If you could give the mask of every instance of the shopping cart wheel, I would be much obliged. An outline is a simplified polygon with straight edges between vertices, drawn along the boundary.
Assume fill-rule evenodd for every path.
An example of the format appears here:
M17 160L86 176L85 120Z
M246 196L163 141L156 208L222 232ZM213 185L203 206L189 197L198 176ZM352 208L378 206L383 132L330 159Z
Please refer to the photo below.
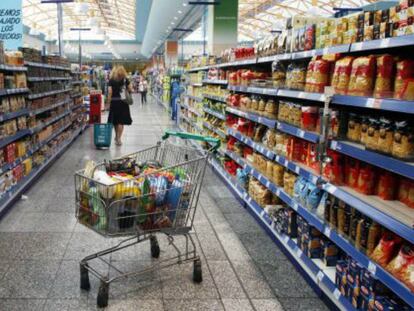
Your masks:
M153 258L159 258L160 254L160 249L156 236L151 236L150 238L151 250L151 254Z
M98 308L103 308L107 307L108 303L109 291L109 283L105 282L108 280L101 280L97 298L97 304Z
M80 266L80 287L82 290L86 290L89 291L90 289L90 283L89 279L88 268L87 270L88 264L86 263L82 263L81 261Z
M196 283L201 283L203 279L202 278L202 269L201 260L197 259L199 260L194 260L193 265L193 281Z

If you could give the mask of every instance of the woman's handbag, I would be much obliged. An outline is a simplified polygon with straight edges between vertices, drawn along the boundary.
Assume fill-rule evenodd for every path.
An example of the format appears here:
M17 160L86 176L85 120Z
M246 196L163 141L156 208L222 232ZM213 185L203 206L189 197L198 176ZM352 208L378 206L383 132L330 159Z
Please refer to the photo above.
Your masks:
M126 82L127 81L124 81L124 85L120 94L122 100L123 100L129 105L133 105L133 100L132 96L127 87Z

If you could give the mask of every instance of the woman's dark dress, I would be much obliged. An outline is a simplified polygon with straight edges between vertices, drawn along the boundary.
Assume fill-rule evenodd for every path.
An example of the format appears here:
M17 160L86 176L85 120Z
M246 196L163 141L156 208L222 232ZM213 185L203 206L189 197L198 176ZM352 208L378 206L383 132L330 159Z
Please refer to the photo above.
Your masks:
M110 105L110 109L108 119L108 123L113 123L111 124L117 125L121 124L124 125L128 125L132 124L132 121L130 113L130 107L125 101L121 100L121 96L120 94L124 86L128 87L130 82L126 79L126 84L123 80L119 81L111 79L108 84L108 86L112 87L112 97Z

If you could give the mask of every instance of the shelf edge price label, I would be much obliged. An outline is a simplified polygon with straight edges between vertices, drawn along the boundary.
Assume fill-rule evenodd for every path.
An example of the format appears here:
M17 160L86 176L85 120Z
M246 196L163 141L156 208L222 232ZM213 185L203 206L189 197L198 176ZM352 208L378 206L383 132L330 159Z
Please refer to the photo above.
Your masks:
M261 217L263 218L265 214L265 210L262 210L260 214Z
M330 146L332 150L336 150L337 149L337 145L338 145L337 141L332 141L331 144L331 146Z
M335 288L335 289L333 293L334 296L336 300L340 300L339 299L341 296L341 291L340 293L339 289Z
M289 236L285 235L282 237L282 240L286 243L288 243L289 239Z
M305 131L304 131L300 129L298 129L296 134L297 134L298 137L303 138L305 135Z
M296 165L295 168L295 173L298 174L300 173L300 167Z
M389 47L390 42L390 38L385 38L384 40L383 38L380 44L381 49L382 48L386 48Z
M270 181L266 181L266 187L269 188L270 186Z
M284 161L284 166L287 167L288 167L289 162L286 158Z
M316 276L319 282L322 282L322 280L324 277L324 273L320 270L317 274Z
M377 267L373 262L369 261L368 268L369 272L374 276L376 275L376 269Z
M303 253L303 251L299 248L297 248L296 250L296 254L299 259L302 255Z
M324 231L324 235L329 238L330 238L331 234L331 228L329 226L325 226Z
M276 191L276 195L279 196L280 196L280 191L279 187Z
M296 211L298 210L298 203L297 202L293 202L292 205L292 209Z

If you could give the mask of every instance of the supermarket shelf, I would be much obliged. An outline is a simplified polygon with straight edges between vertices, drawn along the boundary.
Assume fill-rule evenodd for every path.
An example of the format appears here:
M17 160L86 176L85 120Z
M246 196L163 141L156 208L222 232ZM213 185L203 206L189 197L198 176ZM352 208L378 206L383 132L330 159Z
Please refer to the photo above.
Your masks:
M278 94L278 89L274 88L265 88L255 87L237 86L229 85L228 88L229 90L237 92L249 93L256 94L266 95L273 96L277 96Z
M347 106L364 108L368 108L399 112L403 113L407 113L414 114L414 101L407 101L389 98L379 99L367 97L355 96L338 95L334 95L332 101L333 104L337 104Z
M46 92L34 94L30 94L28 97L28 99L33 100L31 99L36 99L44 97L49 96L55 95L67 92L72 90L70 87L69 89L59 90Z
M207 122L203 122L203 126L207 128L215 133L221 137L225 139L227 138L226 133Z
M211 67L209 66L204 66L200 67L197 67L187 70L187 72L195 72L207 70Z
M414 180L414 163L410 163L399 160L390 156L380 154L374 151L365 150L364 146L356 143L345 141L338 141L334 140L330 142L330 148L344 154L360 160L382 168L395 173L409 178Z
M1 89L0 92L0 96L14 95L28 93L29 91L29 89L27 88L15 88L13 89Z
M40 131L51 124L61 119L70 114L72 110L70 109L60 115L55 117L43 124L32 129L30 129L30 134L32 135L39 132Z
M294 98L322 102L326 101L325 100L325 95L320 93L314 93L299 91L282 89L278 89L277 96L282 97Z
M286 157L280 155L276 155L275 160L277 162L281 165L300 176L304 177L304 178L313 183L317 185L320 180L320 177L318 173L310 168L303 165L287 159Z
M4 216L7 210L12 204L16 200L20 197L29 186L56 160L73 142L77 138L81 131L79 128L75 133L70 139L59 148L57 152L56 152L47 160L40 167L36 168L25 177L16 185L12 187L9 191L4 194L0 200L0 217Z
M206 79L201 82L204 84L212 84L223 85L227 85L228 83L228 81L226 80L214 80Z
M202 98L195 96L190 95L186 95L187 97L196 101L201 102L203 101L203 98Z
M408 303L414 308L414 295L406 286L380 266L373 262L364 254L355 248L348 240L343 237L321 219L319 218L308 209L304 207L293 199L281 188L277 186L253 167L247 163L247 161L230 151L226 150L226 155L233 159L249 173L286 203L288 205L304 218L314 227L321 232L349 255L356 260L373 274L377 278L390 288L400 295Z
M407 35L403 36L387 38L383 39L373 40L362 42L354 43L351 45L350 52L357 52L373 50L379 50L383 49L399 47L408 46L412 46L414 41L414 35Z
M243 111L227 106L226 110L231 113L250 120L267 126L270 128L275 128L277 123L277 121L275 120L260 116L257 114Z
M230 62L219 64L210 67L215 67L219 68L228 67L239 66L252 65L257 63L257 58L255 57L253 58L251 58L242 60L238 60Z
M290 53L286 53L284 54L280 54L269 56L264 57L260 57L257 62L258 63L266 63L281 60L291 60L292 57Z
M210 162L215 170L234 192L238 195L240 199L244 201L249 208L249 210L260 224L263 226L272 238L277 240L278 244L282 246L289 254L294 261L299 264L302 269L310 278L325 294L331 300L342 310L355 310L346 297L342 296L340 292L335 286L332 274L332 267L326 267L320 264L320 260L313 260L307 257L297 245L295 241L288 236L277 232L274 228L274 223L270 216L248 195L246 191L235 182L234 182L232 178L216 161L212 160Z
M414 211L399 201L385 201L376 196L372 196L364 195L348 187L338 186L332 185L331 183L327 183L322 186L324 190L350 205L369 217L413 244L414 242Z
M203 83L190 83L190 85L197 87L199 87L203 86Z
M193 113L199 117L203 117L203 113L199 111L196 109L195 108L183 103L180 103L179 105L184 108Z
M251 139L245 136L239 132L230 128L227 129L228 134L234 137L252 148L258 152L264 155L271 160L273 160L276 156L276 154L272 151L268 149L261 144L255 142Z
M226 116L225 115L221 113L205 107L202 109L207 113L216 117L222 120L226 120Z
M71 71L70 67L65 67L53 65L41 63L25 61L25 65L31 67L45 68L52 69L60 70Z
M71 98L82 97L82 92L78 92L74 94L71 94Z
M81 85L83 82L80 80L76 81L71 81L71 84L74 85Z
M225 97L218 96L206 94L203 94L203 97L208 99L222 102L226 103L227 101Z
M63 100L53 105L41 108L31 111L30 110L30 115L33 116L53 109L68 103L73 102L70 100Z
M82 104L76 104L78 105L73 105L71 108L72 111L74 111L80 108L84 107L84 105Z
M0 148L2 148L13 142L18 140L23 137L31 133L30 132L28 129L27 129L26 129L18 131L15 135L5 138L1 139L0 142Z
M0 70L3 71L20 72L26 72L28 70L27 67L19 66L14 66L2 64L0 64Z
M72 123L69 123L65 125L58 130L53 133L53 134L43 141L38 143L39 144L34 145L30 151L32 155L34 153L41 148L46 145L60 134L66 130L71 124Z
M301 129L297 127L283 122L277 121L277 129L283 132L303 139L311 142L316 143L320 140L320 135L314 132L306 131Z
M28 115L29 113L29 109L28 111L27 107L16 112L7 113L0 115L0 122L2 122L8 120L14 119L19 117Z
M307 51L295 52L291 53L291 56L292 60L310 58L314 56L317 56L330 54L345 53L349 52L351 45L349 44L341 44L343 45L339 45L325 48L321 49L315 49Z
M72 77L27 77L27 81L30 82L37 82L54 81L65 81L72 80Z

